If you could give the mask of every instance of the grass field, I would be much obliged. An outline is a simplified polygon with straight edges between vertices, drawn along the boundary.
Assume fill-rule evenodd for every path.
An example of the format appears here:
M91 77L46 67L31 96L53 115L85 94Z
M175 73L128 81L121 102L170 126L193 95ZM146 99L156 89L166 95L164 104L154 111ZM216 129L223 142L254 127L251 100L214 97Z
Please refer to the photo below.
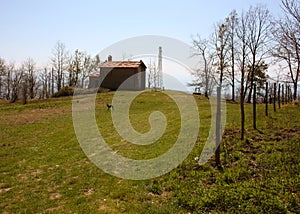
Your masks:
M252 129L252 105L246 105L246 139L241 142L239 124L239 104L227 103L227 123L221 147L221 157L222 169L214 168L214 158L201 167L196 161L207 138L210 126L211 115L209 103L204 97L195 96L201 120L199 135L196 145L186 160L175 169L168 173L155 179L140 181L124 180L105 173L88 160L77 141L72 122L72 98L54 98L47 100L32 100L27 105L13 104L2 101L0 107L0 213L170 213L300 213L300 105L292 104L285 105L275 113L270 109L270 117L264 116L264 105L258 105L257 131ZM110 146L120 154L135 159L154 158L168 150L173 144L178 134L180 122L179 110L170 98L159 92L145 92L133 101L130 111L130 120L137 131L144 132L149 129L148 118L151 111L156 110L163 112L168 120L166 131L162 138L150 146L136 146L123 141L114 129L110 113L106 108L106 102L111 102L114 93L97 94L96 105L96 116L99 129Z

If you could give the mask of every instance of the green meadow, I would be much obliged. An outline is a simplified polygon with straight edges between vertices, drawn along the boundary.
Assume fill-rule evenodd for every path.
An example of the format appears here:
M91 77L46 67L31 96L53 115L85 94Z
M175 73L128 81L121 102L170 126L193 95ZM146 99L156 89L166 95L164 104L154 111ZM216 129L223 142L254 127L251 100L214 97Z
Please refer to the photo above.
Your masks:
M31 100L28 104L0 102L0 213L300 213L300 105L296 102L284 105L274 113L270 104L268 117L265 116L265 104L257 104L257 130L252 129L252 105L245 103L246 119L246 127L245 140L240 141L240 117L239 104L227 102L226 125L221 144L221 160L222 168L215 167L214 156L205 165L199 165L197 160L208 137L211 124L210 102L203 96L194 96L199 109L200 123L199 134L195 146L190 154L179 166L168 173L156 178L145 180L127 180L112 176L99 169L86 157L77 140L72 121L72 97L56 98L45 100ZM147 132L150 128L148 118L152 111L162 111L168 122L165 132L157 142L147 146L135 145L125 141L119 136L113 125L110 112L105 103L112 103L113 92L98 94L96 100L96 119L99 130L111 148L121 155L133 159L148 159L157 157L170 149L176 140L180 129L180 116L178 108L171 98L160 92L145 91L132 102L130 109L130 118L132 126L139 132Z

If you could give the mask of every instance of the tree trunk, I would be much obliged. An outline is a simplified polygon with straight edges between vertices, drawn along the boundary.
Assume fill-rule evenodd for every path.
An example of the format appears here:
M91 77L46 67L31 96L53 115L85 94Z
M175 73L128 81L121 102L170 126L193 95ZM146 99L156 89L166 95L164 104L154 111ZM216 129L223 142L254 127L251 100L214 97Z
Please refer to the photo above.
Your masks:
M273 97L273 107L275 113L276 111L276 83L274 83Z
M281 86L282 90L281 95L281 101L283 106L284 104L284 84L282 84L282 88Z
M240 108L241 110L241 140L244 140L245 124L245 118L244 105L244 101L241 96Z
M11 91L10 87L11 83L11 72L12 71L8 70L7 77L7 90L6 99L9 100L10 99Z
M55 94L54 93L54 70L52 67L51 74L51 95Z
M30 89L29 87L29 95L32 100L35 96L34 91L34 84L35 86L34 81L34 77L32 76L30 77L28 78L30 78L29 85Z
M281 95L280 94L281 90L281 86L282 85L278 84L278 93L277 98L278 96L277 100L278 98L278 109L282 108L281 107Z
M268 82L266 82L266 88L265 103L265 116L268 116L268 102L269 104L268 95Z
M220 150L221 132L221 87L217 87L217 104L216 121L216 145L215 158L215 162L217 167L220 167L221 163L220 162Z
M251 67L251 73L250 82L250 86L248 98L247 103L251 103L252 92L253 90L254 79L255 65L255 58L253 55L253 59Z
M235 89L234 76L234 70L231 72L233 72L232 75L232 101L235 101Z
M231 66L232 72L232 101L235 101L235 80L234 82L235 78L235 70L234 72L235 67L234 65L235 61L234 52L233 40L232 38L232 43L231 56L232 60L231 64L232 62L232 68Z
M2 79L0 75L0 98L1 100L2 90Z
M256 124L256 84L254 84L253 87L253 129L257 129Z
M297 98L297 88L298 90L297 84L297 80L293 85L294 89L293 96L293 100L296 100Z
M289 103L288 102L288 86L286 83L285 90L285 104Z
M24 80L22 87L22 103L23 105L27 104L27 84Z
M241 140L244 140L245 124L245 120L244 103L244 71L242 71L241 78L241 89L240 102L241 118Z

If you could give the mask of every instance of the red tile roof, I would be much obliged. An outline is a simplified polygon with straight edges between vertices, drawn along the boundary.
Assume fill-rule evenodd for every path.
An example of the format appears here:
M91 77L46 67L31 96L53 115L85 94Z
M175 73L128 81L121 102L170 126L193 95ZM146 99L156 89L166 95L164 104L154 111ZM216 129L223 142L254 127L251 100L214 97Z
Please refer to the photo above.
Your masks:
M138 68L140 66L146 67L142 60L138 61L107 61L101 64L100 67L101 68ZM90 73L89 77L96 78L98 78L100 75L100 71L96 71L91 73Z
M146 68L145 64L141 60L139 61L108 61L101 64L100 67L113 68L117 67L118 68L137 68L142 65L143 66Z
M100 76L100 72L98 71L97 71L90 73L89 76L90 77L98 78Z

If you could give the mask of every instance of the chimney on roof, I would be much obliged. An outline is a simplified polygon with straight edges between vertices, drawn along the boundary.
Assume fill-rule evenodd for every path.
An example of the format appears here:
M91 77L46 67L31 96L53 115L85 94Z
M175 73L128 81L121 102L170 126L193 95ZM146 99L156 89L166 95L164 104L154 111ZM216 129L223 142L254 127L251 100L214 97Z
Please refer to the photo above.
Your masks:
M108 57L108 62L111 62L112 60L112 56L110 54Z

